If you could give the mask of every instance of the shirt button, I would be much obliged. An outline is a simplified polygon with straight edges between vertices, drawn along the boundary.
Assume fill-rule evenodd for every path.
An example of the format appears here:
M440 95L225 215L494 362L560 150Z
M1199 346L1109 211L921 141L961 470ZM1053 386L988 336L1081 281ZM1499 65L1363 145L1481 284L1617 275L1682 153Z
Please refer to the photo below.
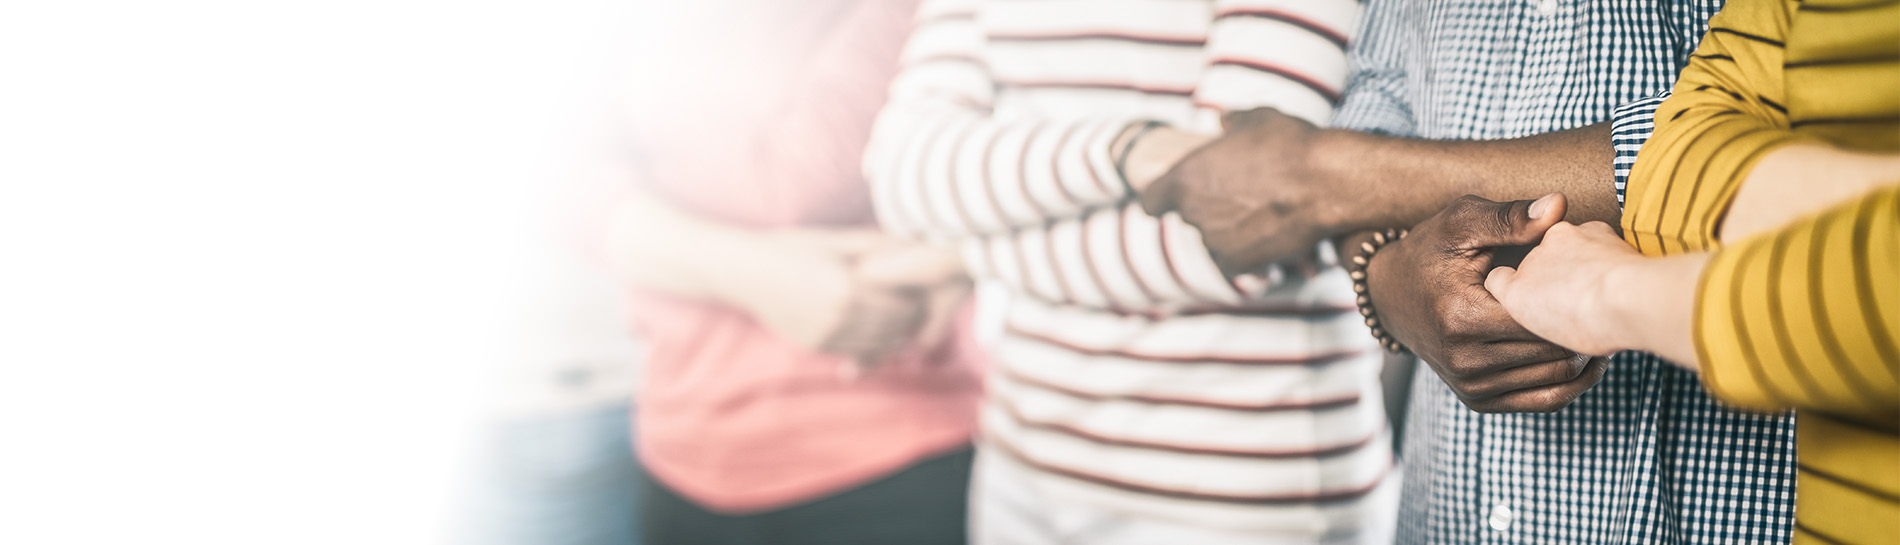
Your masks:
M1558 0L1541 0L1537 7L1537 11L1540 15L1547 16L1555 14L1558 8Z
M1487 522L1488 526L1493 530L1499 532L1504 532L1509 530L1515 519L1515 513L1508 505L1498 504L1491 509Z

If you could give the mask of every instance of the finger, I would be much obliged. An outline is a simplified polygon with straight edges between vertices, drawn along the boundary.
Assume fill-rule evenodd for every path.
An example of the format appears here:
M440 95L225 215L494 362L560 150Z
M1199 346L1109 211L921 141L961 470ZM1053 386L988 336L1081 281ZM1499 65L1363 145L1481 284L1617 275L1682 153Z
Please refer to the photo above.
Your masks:
M904 345L923 323L923 304L921 295L908 294L903 290L861 289L854 296L844 323L828 337L825 346L829 352L859 356L868 359L875 359Z
M947 338L960 317L962 308L968 299L972 290L972 285L965 282L947 285L929 291L924 321L912 344L925 349L935 348Z
M1138 196L1140 204L1146 213L1155 217L1159 217L1168 212L1176 210L1179 206L1178 195L1181 182L1182 166L1193 160L1198 152L1181 161L1160 177L1141 190Z
M1485 413L1544 413L1557 411L1566 407L1584 392L1598 383L1606 372L1609 362L1608 358L1594 357L1589 359L1582 373L1572 380L1557 384L1511 392L1485 400L1466 402L1467 406L1475 411Z
M1593 233L1600 236L1606 236L1615 238L1619 240L1622 238L1614 226L1602 221L1591 221L1577 227L1583 231L1589 233Z
M1491 270L1486 277L1484 283L1485 288L1509 314L1512 309L1507 294L1513 286L1516 279L1517 269L1512 267L1498 267Z
M1443 362L1432 361L1446 378L1470 382L1497 375L1508 370L1571 357L1574 353L1553 343L1541 340L1509 340L1497 342L1459 342L1446 345L1443 349Z
M1567 207L1566 200L1561 193L1553 193L1538 199L1507 202L1495 202L1471 196L1463 197L1455 204L1451 221L1458 238L1455 243L1459 249L1478 250L1503 246L1523 246L1537 243L1549 228L1562 220Z
M1512 341L1546 342L1542 338L1523 327L1481 283L1480 278L1467 288L1460 289L1456 305L1451 307L1454 311L1443 314L1441 318L1443 335L1450 343L1492 343Z
M828 347L827 352L848 356L857 360L862 365L873 365L906 346L906 341L911 337L907 334L866 322L857 322L855 327L841 332L833 341L833 345Z
M1558 349L1559 357L1538 363L1511 368L1495 374L1461 382L1460 393L1464 398L1477 400L1488 399L1517 391L1566 383L1577 378L1585 371L1590 359L1588 355L1579 355Z
M1284 274L1279 267L1270 265L1263 271L1257 273L1253 272L1240 274L1232 278L1231 284L1245 298L1252 299L1264 296L1270 289L1284 281Z

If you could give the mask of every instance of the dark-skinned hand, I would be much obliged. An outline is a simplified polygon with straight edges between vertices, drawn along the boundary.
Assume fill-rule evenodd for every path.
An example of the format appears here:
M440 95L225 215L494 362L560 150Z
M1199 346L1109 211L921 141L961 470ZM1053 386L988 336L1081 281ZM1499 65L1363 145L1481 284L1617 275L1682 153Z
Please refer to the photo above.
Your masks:
M1467 406L1480 413L1549 412L1562 409L1601 379L1608 360L1575 353L1532 334L1511 317L1483 286L1489 272L1501 259L1539 241L1545 232L1564 217L1564 197L1554 194L1535 201L1495 202L1472 196L1463 197L1442 212L1415 227L1408 236L1379 250L1369 264L1367 283L1379 326L1425 361Z
M1224 134L1183 159L1159 179L1141 190L1140 200L1146 212L1156 216L1177 210L1184 221L1198 228L1216 265L1230 277L1310 252L1320 241L1337 234L1332 227L1354 203L1355 189L1321 178L1310 162L1310 149L1320 132L1313 124L1270 108L1228 113L1222 117Z

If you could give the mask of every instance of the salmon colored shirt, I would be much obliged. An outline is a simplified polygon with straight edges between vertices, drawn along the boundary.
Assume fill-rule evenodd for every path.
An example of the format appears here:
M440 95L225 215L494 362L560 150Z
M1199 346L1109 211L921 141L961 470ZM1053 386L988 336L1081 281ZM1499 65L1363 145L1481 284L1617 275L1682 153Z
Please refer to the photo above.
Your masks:
M636 324L652 348L637 409L637 446L644 465L663 484L707 508L735 514L787 507L872 481L917 461L970 443L981 386L966 311L962 327L939 347L916 347L853 382L840 376L844 358L812 352L785 341L733 307L649 293L635 293ZM758 228L798 226L874 226L867 185L860 172L861 156L911 22L912 3L881 0L798 2L720 0L690 3L676 28L692 30L670 40L669 65L644 75L635 105L637 130L650 192L702 217Z

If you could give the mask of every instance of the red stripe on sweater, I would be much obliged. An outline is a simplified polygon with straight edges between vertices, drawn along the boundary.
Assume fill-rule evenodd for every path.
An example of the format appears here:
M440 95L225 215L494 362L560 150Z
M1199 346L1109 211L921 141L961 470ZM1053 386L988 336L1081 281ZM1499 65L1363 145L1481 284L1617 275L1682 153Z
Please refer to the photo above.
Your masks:
M1307 18L1285 11L1266 8L1249 8L1243 7L1223 10L1216 14L1216 19L1233 18L1260 18L1283 22L1311 32L1327 40L1337 46L1343 51L1348 46L1348 37L1342 32Z
M1097 348L1085 347L1048 335L1023 329L1013 324L1005 329L1010 335L1090 356L1115 357L1142 361L1184 363L1217 363L1259 365L1320 365L1342 361L1365 354L1366 349L1354 349L1300 356L1265 357L1261 356L1233 356L1209 354L1152 354L1136 352L1119 348Z
M1044 381L1027 376L1004 365L996 365L997 371L1011 381L1038 389L1045 390L1069 397L1091 401L1126 401L1160 405L1176 405L1245 412L1280 412L1301 410L1306 411L1334 409L1355 406L1362 398L1356 393L1328 398L1249 403L1194 398L1162 396L1146 394L1110 394L1085 391Z
M1182 499L1258 505L1264 505L1341 502L1355 500L1369 494L1383 484L1387 474L1392 470L1390 461L1371 483L1341 490L1307 493L1260 495L1226 494L1209 492L1182 490L1138 483L1040 461L1028 457L1018 448L991 434L984 434L987 445L1025 465L1044 472L1132 492Z

